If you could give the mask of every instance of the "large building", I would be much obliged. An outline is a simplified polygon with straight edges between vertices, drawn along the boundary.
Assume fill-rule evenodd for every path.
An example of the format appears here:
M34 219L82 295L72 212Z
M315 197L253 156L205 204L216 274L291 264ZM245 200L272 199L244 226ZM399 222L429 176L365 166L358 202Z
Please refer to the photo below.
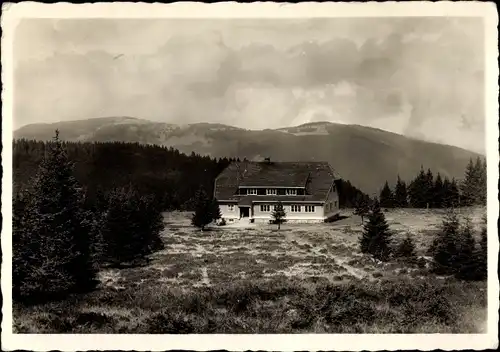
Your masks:
M219 203L223 219L227 222L232 222L244 219L253 222L268 222L272 219L271 215L277 202L281 201L285 209L287 222L322 222L339 215L338 181L340 177L335 173L327 162L275 162L267 159L262 162L245 161L232 163L215 179L214 196Z

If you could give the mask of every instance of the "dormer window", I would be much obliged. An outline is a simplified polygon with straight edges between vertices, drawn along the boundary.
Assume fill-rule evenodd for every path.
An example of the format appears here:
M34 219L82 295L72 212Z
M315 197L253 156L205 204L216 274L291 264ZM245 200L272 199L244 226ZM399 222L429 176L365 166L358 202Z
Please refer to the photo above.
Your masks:
M276 195L277 193L277 189L267 189L266 191L266 195Z
M286 189L286 195L297 195L297 189Z
M257 194L257 189L252 188L248 188L250 189L247 189L247 195L257 195L258 193Z

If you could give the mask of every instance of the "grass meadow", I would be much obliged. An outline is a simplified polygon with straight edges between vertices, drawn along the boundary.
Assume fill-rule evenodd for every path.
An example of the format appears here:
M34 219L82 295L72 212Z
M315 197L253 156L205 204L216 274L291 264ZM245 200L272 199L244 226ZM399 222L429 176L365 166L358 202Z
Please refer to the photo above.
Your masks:
M362 230L361 219L346 210L346 218L333 223L313 224L284 224L279 232L275 225L256 225L250 229L227 226L215 227L203 232L190 226L190 213L176 212L165 214L166 228L163 235L165 249L152 255L143 266L118 269L105 269L100 272L100 286L94 292L68 297L65 301L52 302L29 307L14 306L14 333L477 333L484 332L486 316L486 282L463 282L450 277L440 277L429 272L430 259L426 252L440 225L445 212L438 210L408 210L391 210L385 213L396 243L408 233L412 234L417 247L418 260L413 262L395 261L382 263L360 253L359 240ZM479 227L485 208L460 210L471 217L474 224Z

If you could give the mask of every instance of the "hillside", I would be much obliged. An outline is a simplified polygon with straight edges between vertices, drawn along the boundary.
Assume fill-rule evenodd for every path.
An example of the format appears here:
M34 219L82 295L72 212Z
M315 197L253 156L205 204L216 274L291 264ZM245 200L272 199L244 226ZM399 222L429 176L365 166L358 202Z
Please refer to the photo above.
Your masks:
M103 118L47 124L37 124L25 126L14 132L14 138L46 140L52 137L56 128L60 130L62 139L73 141L115 141L134 142L172 146L186 153L194 152L215 157L235 157L253 159L268 157L275 160L290 161L327 160L346 179L350 180L355 186L368 193L377 192L386 180L394 184L398 172L403 179L409 180L414 177L422 165L426 168L431 168L435 174L439 172L444 176L462 178L465 166L471 157L475 158L479 154L456 147L426 142L381 130L357 125L348 125L319 122L275 130L266 129L258 131L246 130L219 124L202 123L181 126L126 117Z

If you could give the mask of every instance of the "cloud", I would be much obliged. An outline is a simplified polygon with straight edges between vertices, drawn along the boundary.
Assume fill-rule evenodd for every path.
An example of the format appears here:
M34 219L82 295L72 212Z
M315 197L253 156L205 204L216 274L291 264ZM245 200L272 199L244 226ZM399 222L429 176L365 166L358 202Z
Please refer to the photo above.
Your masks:
M28 123L123 115L175 123L185 123L205 121L224 123L247 128L271 128L318 120L368 125L430 140L453 144L483 151L484 131L479 127L484 125L484 56L482 24L478 18L342 19L294 20L41 20L23 21L16 32L15 107L15 123L17 127ZM465 118L476 129L470 133L459 123ZM436 133L437 126L447 132Z

